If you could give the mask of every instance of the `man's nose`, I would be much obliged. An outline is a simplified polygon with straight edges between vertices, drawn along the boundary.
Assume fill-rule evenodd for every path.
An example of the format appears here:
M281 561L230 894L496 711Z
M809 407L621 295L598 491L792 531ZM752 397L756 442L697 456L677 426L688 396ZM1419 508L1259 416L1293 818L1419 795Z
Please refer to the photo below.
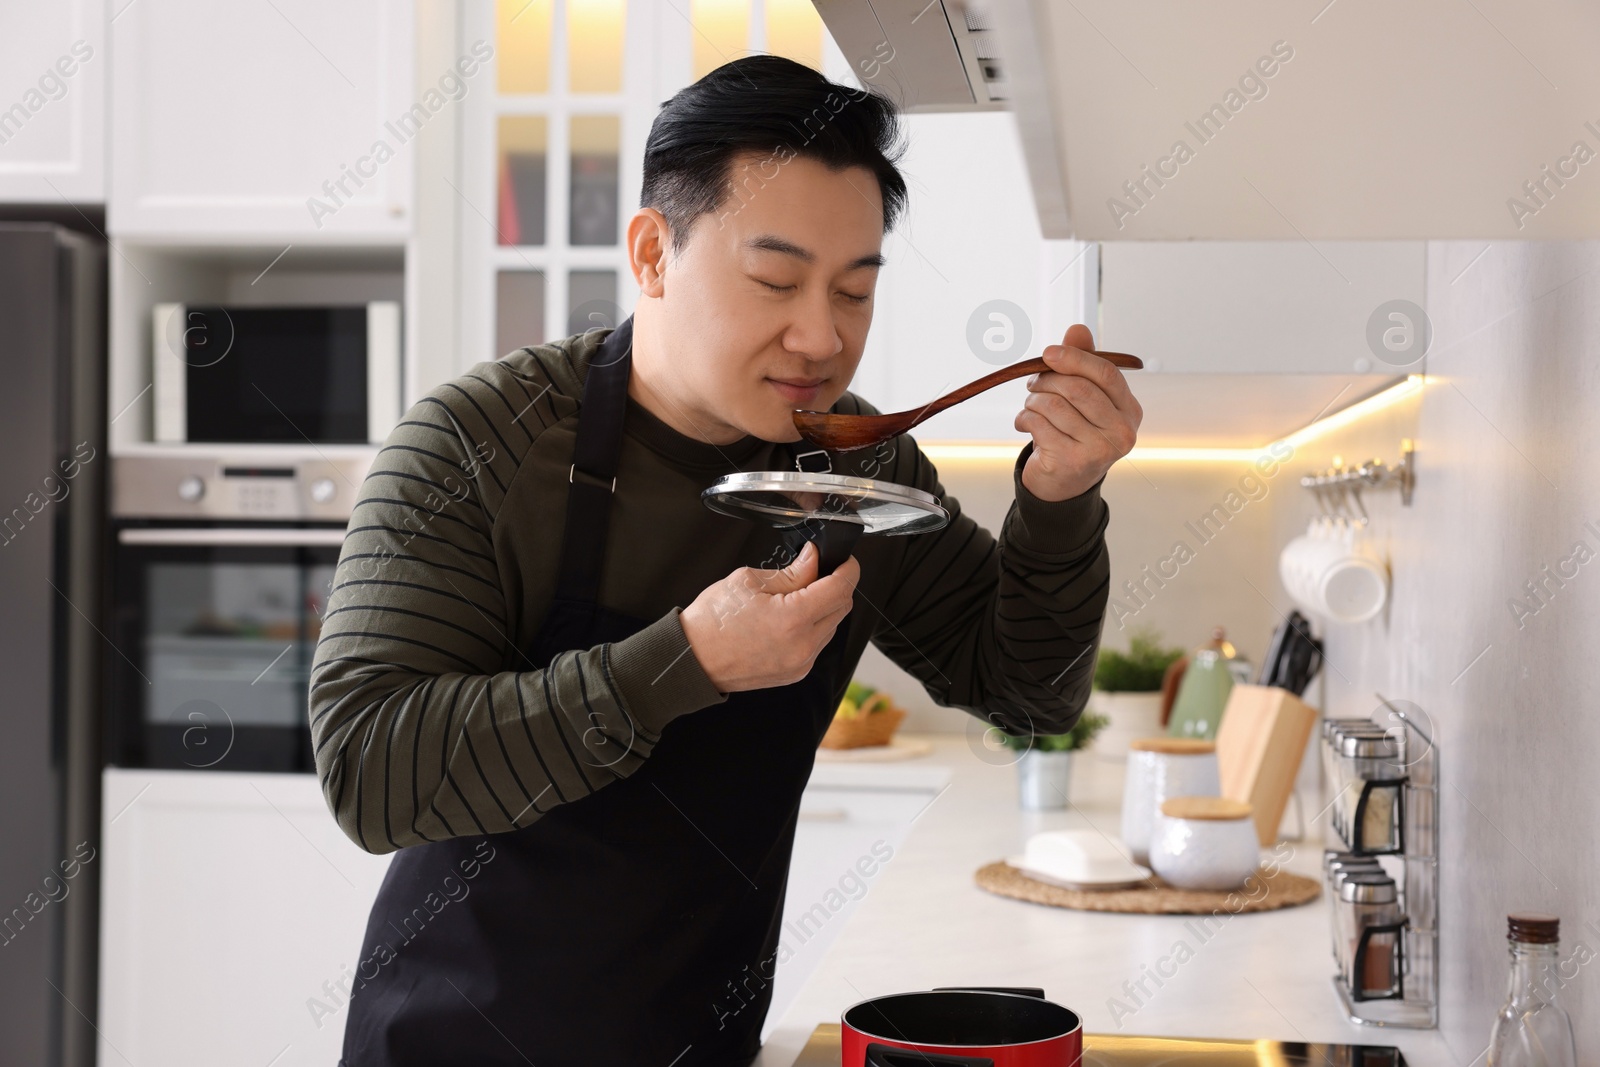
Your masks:
M820 301L821 306L812 305L802 309L791 324L785 335L785 345L789 350L803 354L808 360L819 361L831 359L844 349L844 345L836 324L833 309L827 305L825 295Z

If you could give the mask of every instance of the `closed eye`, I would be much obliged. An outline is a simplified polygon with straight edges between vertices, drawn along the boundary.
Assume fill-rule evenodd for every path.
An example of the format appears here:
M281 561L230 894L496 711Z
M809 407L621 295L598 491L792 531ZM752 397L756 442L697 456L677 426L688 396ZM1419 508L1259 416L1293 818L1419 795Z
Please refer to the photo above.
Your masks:
M766 288L775 292L786 292L793 291L797 286L775 284L762 279L753 279ZM842 291L838 294L854 304L864 304L871 299L871 294L855 294Z

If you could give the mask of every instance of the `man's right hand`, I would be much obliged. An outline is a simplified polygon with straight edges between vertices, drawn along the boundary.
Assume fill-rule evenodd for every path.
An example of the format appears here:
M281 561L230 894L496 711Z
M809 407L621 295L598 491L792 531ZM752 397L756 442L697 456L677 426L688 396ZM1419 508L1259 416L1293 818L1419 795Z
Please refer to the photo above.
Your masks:
M817 548L809 541L790 566L775 570L742 567L706 589L680 614L680 621L696 658L718 692L728 693L787 685L803 679L850 609L861 568L853 556L826 578L817 579Z

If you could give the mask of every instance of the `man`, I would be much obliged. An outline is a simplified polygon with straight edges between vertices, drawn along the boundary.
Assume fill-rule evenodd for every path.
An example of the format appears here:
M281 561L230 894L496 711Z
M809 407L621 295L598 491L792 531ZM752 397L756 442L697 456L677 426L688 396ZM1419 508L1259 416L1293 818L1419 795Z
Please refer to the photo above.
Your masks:
M790 560L781 531L710 512L699 493L728 472L795 468L793 408L872 411L846 391L866 343L882 240L905 202L895 110L879 96L831 84L806 67L765 55L729 63L667 101L649 133L641 206L625 231L640 298L630 320L481 364L418 402L381 450L349 526L313 670L309 705L319 773L339 825L365 850L396 854L369 922L349 1010L343 1062L351 1067L406 1064L745 1064L754 1056L771 989L749 990L749 973L771 974L798 804L820 739L869 639L937 698L1016 734L1067 730L1085 705L1108 589L1102 475L1133 444L1141 409L1081 325L1050 349L1015 425L1033 438L1014 469L1016 500L997 542L947 498L951 524L924 536L862 538L852 559L820 579L814 547ZM833 456L834 472L870 475L944 496L932 466L907 436L881 449ZM754 1001L730 1009L734 982Z

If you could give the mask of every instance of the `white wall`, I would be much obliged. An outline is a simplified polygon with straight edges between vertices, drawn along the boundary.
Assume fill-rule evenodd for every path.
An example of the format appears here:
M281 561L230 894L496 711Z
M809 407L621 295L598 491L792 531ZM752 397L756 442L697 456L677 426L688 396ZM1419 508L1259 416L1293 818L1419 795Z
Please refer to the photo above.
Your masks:
M1600 803L1593 769L1600 728L1592 669L1600 636L1600 376L1600 242L1484 242L1430 244L1427 309L1436 335L1426 366L1430 382L1417 398L1318 443L1317 466L1333 456L1394 458L1402 435L1417 439L1418 480L1413 507L1403 508L1392 493L1368 499L1375 539L1393 568L1393 599L1387 615L1364 626L1333 629L1328 638L1329 714L1369 714L1377 705L1376 695L1414 702L1432 719L1441 760L1441 910L1442 1028L1459 1063L1471 1063L1484 1050L1507 977L1505 914L1515 910L1549 911L1562 917L1562 955L1576 975L1561 992L1578 1030L1579 1062L1600 1061L1600 980L1579 962L1600 953ZM1311 503L1284 495L1275 514L1278 545L1303 528ZM1529 581L1546 583L1542 602L1527 599ZM1544 567L1567 576L1547 581Z
M907 212L884 241L886 263L878 282L871 333L852 388L886 412L912 408L1005 365L1033 356L1048 344L1057 343L1072 323L1092 320L1092 301L1086 302L1086 279L1096 278L1096 256L1077 242L1042 239L1012 114L1008 112L904 115L906 151L899 165L908 187ZM921 428L922 440L1015 438L1010 422L1026 393L1021 380L1003 385L928 420ZM1006 311L1014 352L974 351L967 336L974 315L984 322L997 299L1015 306Z
M1213 626L1222 625L1241 653L1258 665L1280 616L1268 601L1276 589L1272 509L1300 489L1294 484L1306 463L1299 455L1269 478L1239 495L1246 502L1220 531L1203 542L1190 526L1239 487L1248 465L1215 462L1125 461L1112 468L1102 490L1111 512L1107 538L1112 568L1112 603L1103 632L1104 647L1126 648L1131 630L1152 627L1165 643L1189 650L1209 639ZM981 524L996 534L1013 499L1011 461L946 461L937 465L945 488ZM909 712L904 728L913 731L965 731L983 725L963 712L937 707L915 681L870 647L858 670L857 678L888 690ZM1187 563L1166 565L1164 571L1177 577L1160 579L1162 561L1172 559L1178 541L1186 543L1194 557ZM1137 597L1127 590L1130 582L1143 587ZM1161 583L1145 577L1147 565Z

